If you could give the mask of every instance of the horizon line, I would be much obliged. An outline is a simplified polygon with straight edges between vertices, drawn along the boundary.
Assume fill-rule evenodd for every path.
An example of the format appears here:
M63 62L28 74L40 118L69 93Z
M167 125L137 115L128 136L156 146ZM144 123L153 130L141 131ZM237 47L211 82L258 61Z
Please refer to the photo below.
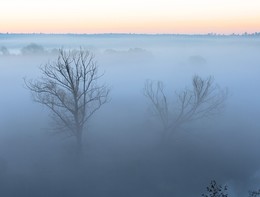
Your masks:
M244 33L228 33L230 34L224 33L217 33L213 32L205 33L118 33L114 32L106 33L70 33L51 33L33 32L29 32L27 33L23 32L17 33L19 32L0 32L0 35L141 35L154 36L158 35L181 36L247 36L260 35L260 32L249 33L245 31Z

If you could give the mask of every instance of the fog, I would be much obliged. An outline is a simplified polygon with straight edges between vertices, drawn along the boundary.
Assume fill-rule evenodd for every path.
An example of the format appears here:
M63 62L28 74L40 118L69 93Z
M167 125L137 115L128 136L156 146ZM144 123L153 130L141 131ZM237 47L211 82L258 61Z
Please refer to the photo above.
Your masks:
M0 39L0 91L0 195L6 197L55 196L114 196L181 196L185 197L198 196L207 192L206 188L212 179L221 185L228 185L229 196L248 196L248 190L260 190L260 159L259 155L260 143L260 94L259 90L260 78L260 38L241 36L184 36L162 35L47 35L15 35L1 34ZM55 134L51 132L53 125L49 110L44 106L34 102L30 92L25 86L24 79L36 79L42 76L38 67L57 59L58 49L73 50L81 47L94 53L100 72L105 74L98 81L107 84L111 89L109 96L109 102L102 106L87 122L83 137L83 151L79 160L75 152L76 140L63 134ZM176 107L176 93L191 87L194 74L203 77L214 76L214 81L219 87L228 89L228 96L220 113L214 116L193 121L183 125L177 130L167 144L161 144L162 126L160 120L151 113L149 100L144 96L144 84L147 79L163 81L165 88L165 93L171 107Z

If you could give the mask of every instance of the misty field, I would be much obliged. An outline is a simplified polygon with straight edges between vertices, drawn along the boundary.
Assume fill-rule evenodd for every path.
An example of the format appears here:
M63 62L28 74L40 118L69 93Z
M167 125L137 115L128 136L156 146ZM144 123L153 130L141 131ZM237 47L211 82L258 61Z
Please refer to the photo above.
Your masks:
M211 180L216 180L218 184L228 185L229 196L248 196L248 190L260 190L260 159L259 155L260 145L260 76L260 36L220 36L150 35L112 34L88 35L0 34L0 197L71 196L77 197L86 196L111 196L115 197L130 196L136 197L169 196L202 196ZM80 48L92 52L102 75L98 82L110 88L108 101L88 120L82 138L82 153L79 157L75 152L75 139L62 132L58 134L52 132L53 125L52 116L47 108L33 101L32 96L25 83L26 79L38 79L42 77L39 67L56 61L59 54L59 49L66 51L80 50ZM173 115L180 107L177 96L181 91L192 89L192 78L199 75L203 80L212 77L215 86L227 91L227 96L219 113L186 122L176 129L166 142L162 140L162 123L155 113L151 112L151 102L145 95L145 84L147 80L163 82L164 91L170 111Z

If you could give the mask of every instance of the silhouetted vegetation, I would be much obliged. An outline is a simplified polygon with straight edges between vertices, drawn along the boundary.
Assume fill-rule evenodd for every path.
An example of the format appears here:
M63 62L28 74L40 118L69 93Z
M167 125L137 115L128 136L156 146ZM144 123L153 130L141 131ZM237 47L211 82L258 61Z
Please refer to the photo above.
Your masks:
M189 122L195 120L211 116L218 113L222 108L225 101L227 97L227 90L219 88L219 86L215 84L213 77L209 77L205 79L195 75L192 80L193 89L187 89L177 94L178 102L178 106L174 109L170 109L168 101L170 99L165 95L163 82L159 81L146 81L144 90L144 94L148 99L151 103L152 110L159 118L163 126L163 134L164 138L168 138L172 136L180 126Z
M227 185L221 186L223 185L218 185L215 180L213 180L209 183L211 184L206 188L208 193L206 194L202 194L203 197L228 197L227 189Z
M24 55L40 55L45 53L44 47L40 45L33 43L30 44L26 46L21 49L21 53Z
M256 197L260 195L260 189L256 191L251 191L247 192L249 193L249 197Z
M5 55L10 55L10 53L8 49L6 48L8 47L2 46L0 49L0 54Z
M93 114L104 104L108 101L109 89L104 85L98 85L98 79L103 76L98 74L98 67L93 55L88 51L83 50L83 49L65 52L62 48L59 52L59 56L56 62L46 64L46 65L41 68L42 74L42 78L39 80L35 80L25 81L26 85L33 95L34 101L35 101L44 105L50 109L53 115L53 119L56 123L55 131L60 132L67 132L70 136L74 136L76 138L79 152L81 151L82 143L82 136L86 123Z

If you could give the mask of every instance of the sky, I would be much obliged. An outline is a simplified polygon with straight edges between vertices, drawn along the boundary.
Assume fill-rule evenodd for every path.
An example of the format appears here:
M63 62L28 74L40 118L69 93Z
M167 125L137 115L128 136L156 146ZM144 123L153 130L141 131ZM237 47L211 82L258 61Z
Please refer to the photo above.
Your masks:
M256 32L260 32L260 0L1 0L0 13L1 13L0 22L0 33L10 33L180 33L189 34L220 33L226 34L235 33L242 33L246 32L251 33Z

